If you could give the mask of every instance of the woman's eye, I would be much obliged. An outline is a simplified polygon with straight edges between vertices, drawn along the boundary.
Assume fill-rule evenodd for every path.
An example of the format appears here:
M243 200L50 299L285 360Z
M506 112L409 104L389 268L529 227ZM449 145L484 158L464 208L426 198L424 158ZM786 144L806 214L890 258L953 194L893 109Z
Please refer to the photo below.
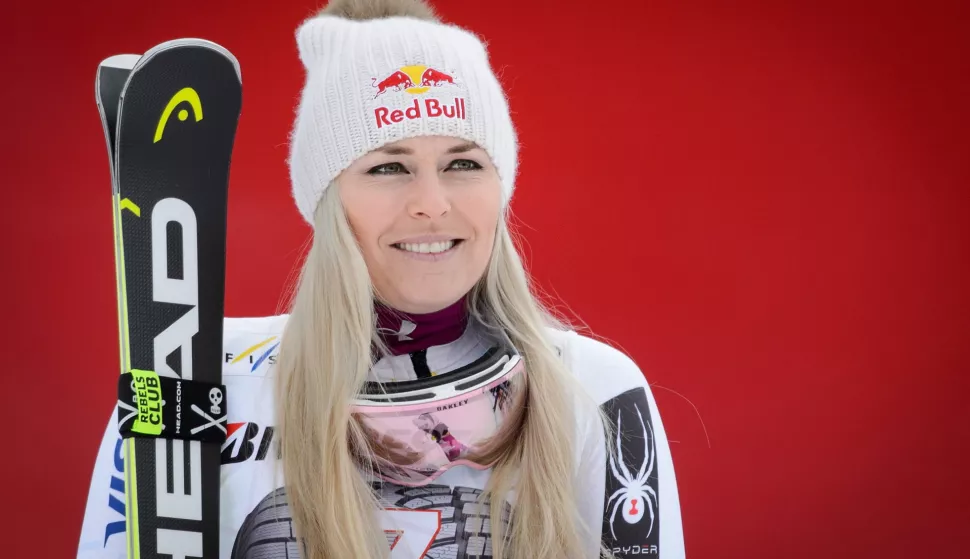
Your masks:
M469 170L475 170L482 169L482 166L476 162L472 160L462 159L452 161L451 168L458 170L464 171Z
M399 163L395 162L393 163L389 163L376 166L368 170L368 174L377 175L384 175L400 173L405 171L404 167Z

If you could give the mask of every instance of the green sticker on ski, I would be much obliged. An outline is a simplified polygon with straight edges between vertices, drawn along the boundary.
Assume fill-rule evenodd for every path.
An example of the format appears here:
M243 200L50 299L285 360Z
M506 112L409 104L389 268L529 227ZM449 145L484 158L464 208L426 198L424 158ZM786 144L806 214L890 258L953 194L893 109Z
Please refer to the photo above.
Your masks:
M143 434L156 436L161 434L163 429L162 420L162 407L164 403L158 374L154 371L132 370L133 384L138 413L131 431Z

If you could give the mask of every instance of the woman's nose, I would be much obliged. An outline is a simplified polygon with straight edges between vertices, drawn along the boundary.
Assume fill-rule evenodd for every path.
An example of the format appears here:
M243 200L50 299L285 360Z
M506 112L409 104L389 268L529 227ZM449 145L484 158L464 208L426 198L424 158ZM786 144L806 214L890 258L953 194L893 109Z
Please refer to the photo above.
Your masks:
M411 186L412 191L409 201L409 213L415 217L421 217L436 218L444 216L451 209L445 185L437 172L420 173Z

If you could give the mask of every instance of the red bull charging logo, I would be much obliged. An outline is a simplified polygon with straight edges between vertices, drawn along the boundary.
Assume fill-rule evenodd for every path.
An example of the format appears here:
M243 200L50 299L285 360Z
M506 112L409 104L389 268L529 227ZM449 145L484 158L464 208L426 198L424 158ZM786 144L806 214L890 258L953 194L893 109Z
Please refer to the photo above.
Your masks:
M423 65L412 65L399 68L384 79L373 78L373 85L376 89L375 99L389 91L404 92L417 96L428 92L433 88L449 85L455 85L455 77L440 70ZM466 119L464 99L459 96L447 102L431 97L421 99L415 98L411 104L402 108L393 108L382 106L375 108L375 116L378 129L399 122L425 117L436 118Z

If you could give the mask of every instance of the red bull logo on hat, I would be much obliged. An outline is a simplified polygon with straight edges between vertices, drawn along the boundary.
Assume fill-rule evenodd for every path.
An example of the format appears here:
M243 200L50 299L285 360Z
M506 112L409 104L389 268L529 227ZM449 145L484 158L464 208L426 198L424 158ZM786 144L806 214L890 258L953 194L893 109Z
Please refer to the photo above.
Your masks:
M424 65L412 65L399 68L384 79L373 78L372 85L376 88L375 99L389 91L404 92L413 95L423 95L433 88L456 85L456 78L450 74L435 68ZM465 100L459 96L446 101L431 97L420 100L415 98L410 105L396 108L381 106L375 108L376 127L380 128L404 121L422 118L437 118L466 119Z
M389 76L378 82L378 78L373 78L373 86L377 88L375 98L389 90L402 91L416 95L425 93L433 87L455 83L454 77L449 74L437 69L423 65L412 65L399 68Z

